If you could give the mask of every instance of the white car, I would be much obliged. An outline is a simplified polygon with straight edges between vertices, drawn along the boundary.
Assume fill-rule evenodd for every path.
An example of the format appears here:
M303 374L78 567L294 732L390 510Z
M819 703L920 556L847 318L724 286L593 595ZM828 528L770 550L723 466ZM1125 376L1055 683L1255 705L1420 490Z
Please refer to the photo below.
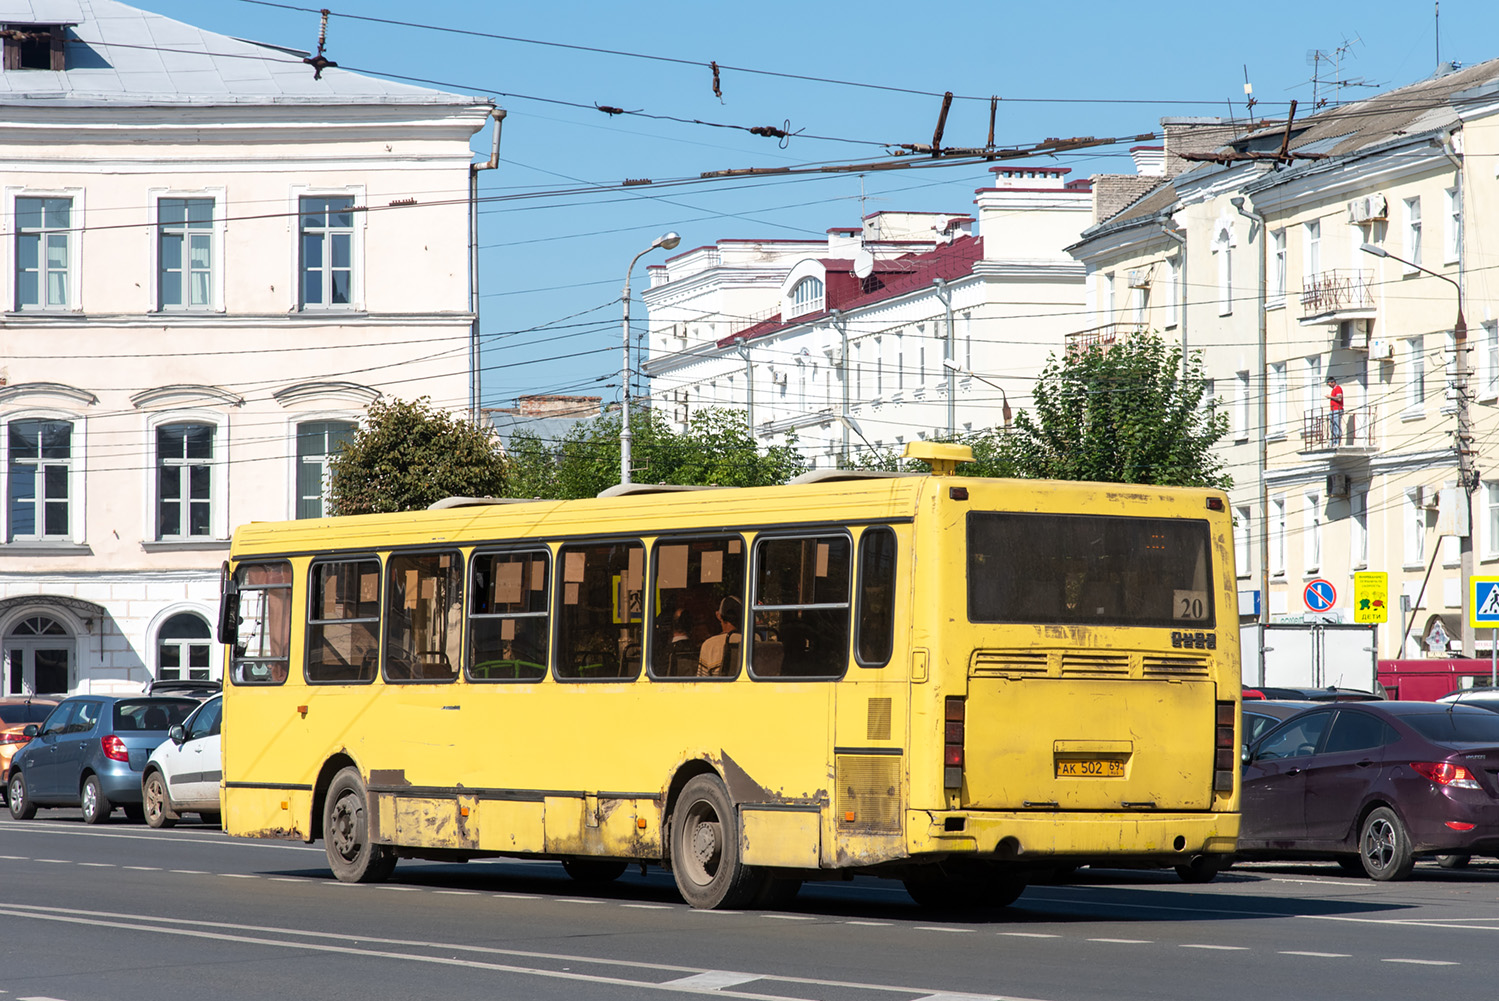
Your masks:
M143 770L142 793L146 822L153 828L172 827L183 813L198 813L205 822L217 825L221 820L220 782L222 777L221 736L222 696L216 696L206 701L180 725L169 728L169 738L152 752Z

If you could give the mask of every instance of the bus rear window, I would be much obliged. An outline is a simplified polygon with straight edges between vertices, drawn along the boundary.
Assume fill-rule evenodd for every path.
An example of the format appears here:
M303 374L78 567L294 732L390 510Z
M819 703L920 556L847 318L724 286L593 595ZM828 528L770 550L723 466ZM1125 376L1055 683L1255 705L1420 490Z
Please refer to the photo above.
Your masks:
M967 525L968 615L971 622L1140 626L1171 628L1212 628L1215 620L1209 523L1200 520L986 512L969 512Z

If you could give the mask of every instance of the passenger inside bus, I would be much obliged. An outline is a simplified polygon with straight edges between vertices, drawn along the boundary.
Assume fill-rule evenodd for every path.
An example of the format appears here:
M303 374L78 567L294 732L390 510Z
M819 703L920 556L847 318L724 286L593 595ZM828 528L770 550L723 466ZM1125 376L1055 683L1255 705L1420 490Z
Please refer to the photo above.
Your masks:
M741 627L743 615L742 603L734 596L723 598L714 614L721 628L718 634L710 637L704 642L699 653L697 673L699 677L737 675L742 648L742 638Z

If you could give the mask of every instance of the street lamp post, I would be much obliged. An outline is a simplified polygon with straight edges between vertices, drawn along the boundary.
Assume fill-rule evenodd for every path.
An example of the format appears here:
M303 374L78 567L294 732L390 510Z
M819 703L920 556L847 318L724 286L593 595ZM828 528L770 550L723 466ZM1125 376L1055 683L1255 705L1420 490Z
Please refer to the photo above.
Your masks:
M1000 391L1002 399L1002 415L1003 423L1006 428L1010 426L1012 418L1012 410L1007 398L1006 392L1003 386L983 376L966 369L953 359L949 358L943 358L943 366L949 374L949 378L960 376L975 378Z
M622 294L622 359L621 380L622 402L620 441L621 445L621 484L631 484L631 458L632 435L630 429L631 392L630 333L631 271L640 258L658 247L667 250L675 249L680 243L680 236L674 232L668 232L654 240L651 245L634 256L627 269Z
M1468 600L1474 561L1472 533L1472 495L1477 485L1477 475L1471 464L1473 438L1468 400L1467 371L1467 330L1464 314L1462 285L1457 280L1400 257L1375 244L1363 243L1360 250L1376 257L1394 260L1408 267L1451 284L1455 288L1457 299L1457 314L1453 328L1455 363L1455 386L1458 415L1458 428L1455 440L1462 498L1454 507L1459 519L1460 573L1461 591L1464 601ZM1472 657L1476 651L1472 627L1463 632L1463 657Z

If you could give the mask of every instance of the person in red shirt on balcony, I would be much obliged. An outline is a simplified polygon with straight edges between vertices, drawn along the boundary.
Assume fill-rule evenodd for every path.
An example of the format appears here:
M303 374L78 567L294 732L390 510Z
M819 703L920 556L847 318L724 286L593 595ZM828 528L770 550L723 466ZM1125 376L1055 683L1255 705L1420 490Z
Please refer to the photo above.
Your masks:
M1333 376L1329 375L1326 380L1328 391L1328 398L1332 443L1336 446L1341 444L1344 407L1344 395L1342 389Z

